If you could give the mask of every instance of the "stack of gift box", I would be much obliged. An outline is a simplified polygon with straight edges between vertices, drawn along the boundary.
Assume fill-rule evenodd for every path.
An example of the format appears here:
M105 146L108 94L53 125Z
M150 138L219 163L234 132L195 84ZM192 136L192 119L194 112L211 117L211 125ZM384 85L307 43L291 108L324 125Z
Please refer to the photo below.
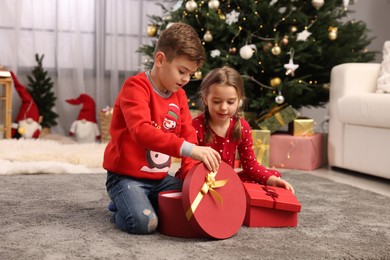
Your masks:
M256 120L259 129L253 129L252 133L255 153L259 162L263 165L267 167L295 169L311 171L320 167L323 163L323 134L314 132L314 120L310 118L304 118L298 117L298 113L290 106L283 105L273 109L264 116ZM277 131L285 126L288 126L288 131Z

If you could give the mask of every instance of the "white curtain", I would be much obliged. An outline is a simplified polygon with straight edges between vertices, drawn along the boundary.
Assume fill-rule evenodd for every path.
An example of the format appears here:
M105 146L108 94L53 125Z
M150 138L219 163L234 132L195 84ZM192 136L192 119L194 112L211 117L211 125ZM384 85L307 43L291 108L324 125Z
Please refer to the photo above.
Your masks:
M54 111L60 116L57 120L58 124L52 131L61 134L67 134L71 124L77 117L81 107L68 104L64 100L77 97L84 92L93 97L96 103L96 110L97 120L99 111L105 107L113 105L119 90L125 78L142 70L142 56L136 52L140 45L153 40L145 34L148 23L147 15L162 15L162 9L155 3L162 3L164 0L0 0L0 64L13 71L24 85L28 84L27 76L36 64L35 54L44 55L43 66L48 72L54 83L53 91L57 99ZM20 99L14 90L13 97L13 118L15 118L20 106Z

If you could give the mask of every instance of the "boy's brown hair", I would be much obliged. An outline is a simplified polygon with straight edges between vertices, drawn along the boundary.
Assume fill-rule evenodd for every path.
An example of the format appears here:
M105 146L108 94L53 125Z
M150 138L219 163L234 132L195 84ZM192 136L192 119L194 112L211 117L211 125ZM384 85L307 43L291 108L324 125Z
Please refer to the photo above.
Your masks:
M195 29L189 25L184 23L178 22L179 23L174 23L168 28L163 31L159 37L154 53L155 54L160 51L164 53L168 60L171 61L175 58L179 56L184 56L193 61L200 67L204 63L205 59L205 52L202 44Z

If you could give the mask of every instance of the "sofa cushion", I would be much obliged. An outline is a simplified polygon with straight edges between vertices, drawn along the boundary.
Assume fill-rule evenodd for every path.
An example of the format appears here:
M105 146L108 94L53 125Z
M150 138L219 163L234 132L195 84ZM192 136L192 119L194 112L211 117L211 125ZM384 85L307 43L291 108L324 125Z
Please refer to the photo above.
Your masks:
M338 101L338 109L340 118L342 122L349 124L361 125L366 126L377 127L390 128L390 95L374 93L368 93L364 94L358 94L341 97Z
M386 41L384 44L383 51L383 60L382 60L380 72L379 77L377 81L377 93L390 93L390 41Z

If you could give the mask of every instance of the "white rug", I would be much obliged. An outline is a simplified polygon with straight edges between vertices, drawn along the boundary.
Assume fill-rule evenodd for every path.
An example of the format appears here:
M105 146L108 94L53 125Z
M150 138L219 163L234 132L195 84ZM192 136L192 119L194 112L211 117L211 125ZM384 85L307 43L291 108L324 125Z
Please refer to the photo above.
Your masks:
M105 173L106 171L102 168L103 156L106 143L97 143L79 144L65 139L61 140L41 139L31 139L27 140L23 139L4 139L0 141L0 174L54 174L67 173L71 174L90 173Z

